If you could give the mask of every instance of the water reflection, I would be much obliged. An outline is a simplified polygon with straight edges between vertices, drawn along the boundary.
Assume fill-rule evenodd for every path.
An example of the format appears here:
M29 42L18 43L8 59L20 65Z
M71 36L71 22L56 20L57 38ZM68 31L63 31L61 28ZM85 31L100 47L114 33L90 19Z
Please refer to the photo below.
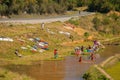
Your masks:
M89 68L91 64L79 63L78 61L78 57L73 56L75 57L73 57L72 55L71 57L67 57L65 61L65 72L66 72L64 80L82 80L82 78L81 77L84 72Z

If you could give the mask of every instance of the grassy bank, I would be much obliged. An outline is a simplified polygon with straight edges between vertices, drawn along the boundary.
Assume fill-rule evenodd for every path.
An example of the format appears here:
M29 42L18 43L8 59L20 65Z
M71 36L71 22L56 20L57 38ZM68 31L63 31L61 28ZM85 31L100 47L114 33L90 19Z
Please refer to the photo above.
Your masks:
M83 76L84 79L87 80L110 80L108 79L98 70L94 67L91 67Z
M120 79L119 76L119 72L120 68L118 67L120 67L120 63L119 58L120 60L120 55L118 54L116 55L111 57L107 59L107 60L102 63L100 63L102 64L97 66L99 67L91 67L83 76L84 79L87 80L119 80ZM108 77L112 79L110 79L106 78ZM104 65L104 66L101 65L105 64Z
M114 56L113 59L112 59L103 66L105 67L103 67L106 72L115 80L119 80L120 79L119 75L120 71L119 73L120 67L120 55L118 54Z
M11 42L1 41L0 44L1 45L0 50L0 56L1 60L3 60L10 61L15 63L20 61L22 63L28 62L30 60L44 60L52 59L53 57L53 51L56 47L58 49L59 53L59 58L60 56L62 60L62 57L69 55L71 55L71 53L73 50L75 46L85 45L88 46L88 44L93 44L89 42L86 42L80 41L84 35L79 36L78 33L72 30L67 29L64 27L64 23L58 22L54 22L52 23L46 23L45 26L44 30L42 30L40 24L27 24L23 25L11 24L1 24L0 27L0 36L5 37L9 37L13 39L15 41ZM49 43L49 50L45 50L45 51L41 53L39 52L33 52L26 46L31 46L31 47L36 43L34 42L29 40L29 38L39 38L44 41ZM69 32L72 36L73 35L74 40L72 43L72 41L69 37L69 36L62 34L59 33L59 31ZM21 58L18 57L14 54L15 50L15 49L19 49L20 53L24 56ZM29 49L24 50L20 48L22 47L26 47ZM83 31L82 35L84 33ZM49 28L49 32L48 30ZM32 57L34 58L31 58Z
M67 36L63 34L60 34L59 31L62 31L72 33L70 34L75 35L74 38L74 40L78 40L81 38L79 38L77 33L71 30L64 28L64 24L60 22L56 22L52 23L46 23L45 26L44 30L42 30L40 24L24 24L26 25L18 24L20 25L14 24L8 24L10 23L5 24L1 24L0 27L0 37L9 37L14 40L13 42L5 41L0 41L0 46L1 44L0 51L0 65L2 68L0 70L0 80L31 80L31 78L24 76L26 75L21 75L21 76L18 74L5 69L5 71L2 66L13 64L14 65L29 65L33 63L34 61L47 60L63 60L65 56L71 55L72 50L73 52L74 45L75 47L77 43L73 43L75 44L71 46L63 45L62 44L62 43L67 42L72 42L70 38ZM49 45L48 50L46 50L42 52L32 52L28 46L33 47L36 43L34 41L30 41L29 38L39 38L43 41L48 42ZM59 57L56 59L52 58L54 57L53 52L56 47L58 50ZM23 57L19 57L14 54L16 48L17 50L18 48L20 55L21 53ZM21 49L21 47L26 47L29 49ZM49 32L48 30L49 28Z
M19 73L14 73L8 70L0 68L0 80L35 80L33 79L32 78L22 74L22 75L17 74Z
M120 72L120 62L117 62L117 63L113 65L108 68L105 69L108 74L109 72L109 75L113 77L114 80L120 80L119 74L120 74L119 70Z

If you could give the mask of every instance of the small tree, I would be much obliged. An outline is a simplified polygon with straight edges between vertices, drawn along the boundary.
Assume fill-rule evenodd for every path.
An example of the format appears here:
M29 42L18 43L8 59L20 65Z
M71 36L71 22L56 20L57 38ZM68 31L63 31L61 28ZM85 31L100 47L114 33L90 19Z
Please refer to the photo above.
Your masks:
M79 21L77 20L70 19L68 22L77 26L79 25Z
M89 36L89 33L87 32L84 33L85 40L87 40Z

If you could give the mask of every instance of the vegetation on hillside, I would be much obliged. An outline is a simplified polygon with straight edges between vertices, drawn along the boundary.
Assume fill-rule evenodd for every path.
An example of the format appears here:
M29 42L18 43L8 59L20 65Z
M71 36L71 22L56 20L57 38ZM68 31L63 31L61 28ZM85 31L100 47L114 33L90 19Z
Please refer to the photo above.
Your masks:
M110 35L117 35L115 36L120 35L120 22L119 24L120 20L120 16L114 12L112 13L104 14L96 13L96 14L92 16L80 17L81 18L77 20L73 19L69 20L68 22L72 24L78 26L76 27L81 27L85 29L90 31L97 32L101 35L104 36L105 35L109 36Z
M102 15L102 17L96 16L93 18L92 22L94 25L92 26L96 29L94 30L97 30L99 33L104 34L110 35L108 34L119 35L120 33L120 22L119 24L120 20L120 16L114 13L113 14L107 15Z
M66 11L75 10L76 10L75 8L83 6L88 6L88 10L91 11L105 12L109 12L111 10L120 11L120 0L0 0L0 14L1 16L4 15L8 16L13 14L17 15L25 13L23 14L41 14L39 15L46 14L62 14L66 12Z
M91 0L91 2L88 6L88 10L91 11L103 12L104 13L108 12L112 10L116 11L120 11L120 0Z

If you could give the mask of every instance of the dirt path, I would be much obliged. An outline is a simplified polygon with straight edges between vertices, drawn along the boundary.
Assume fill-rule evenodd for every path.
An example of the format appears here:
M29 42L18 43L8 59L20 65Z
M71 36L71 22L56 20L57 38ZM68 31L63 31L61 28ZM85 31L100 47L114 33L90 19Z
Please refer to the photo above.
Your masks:
M20 24L18 23L23 24L35 24L45 22L43 23L48 23L52 22L59 21L63 22L68 20L74 17L86 16L91 15L96 13L90 12L81 12L81 14L76 14L68 16L63 16L53 17L47 18L47 17L43 19L37 19L39 18L33 19L21 19L23 18L19 19L0 19L0 23L15 23L16 25L16 23Z

